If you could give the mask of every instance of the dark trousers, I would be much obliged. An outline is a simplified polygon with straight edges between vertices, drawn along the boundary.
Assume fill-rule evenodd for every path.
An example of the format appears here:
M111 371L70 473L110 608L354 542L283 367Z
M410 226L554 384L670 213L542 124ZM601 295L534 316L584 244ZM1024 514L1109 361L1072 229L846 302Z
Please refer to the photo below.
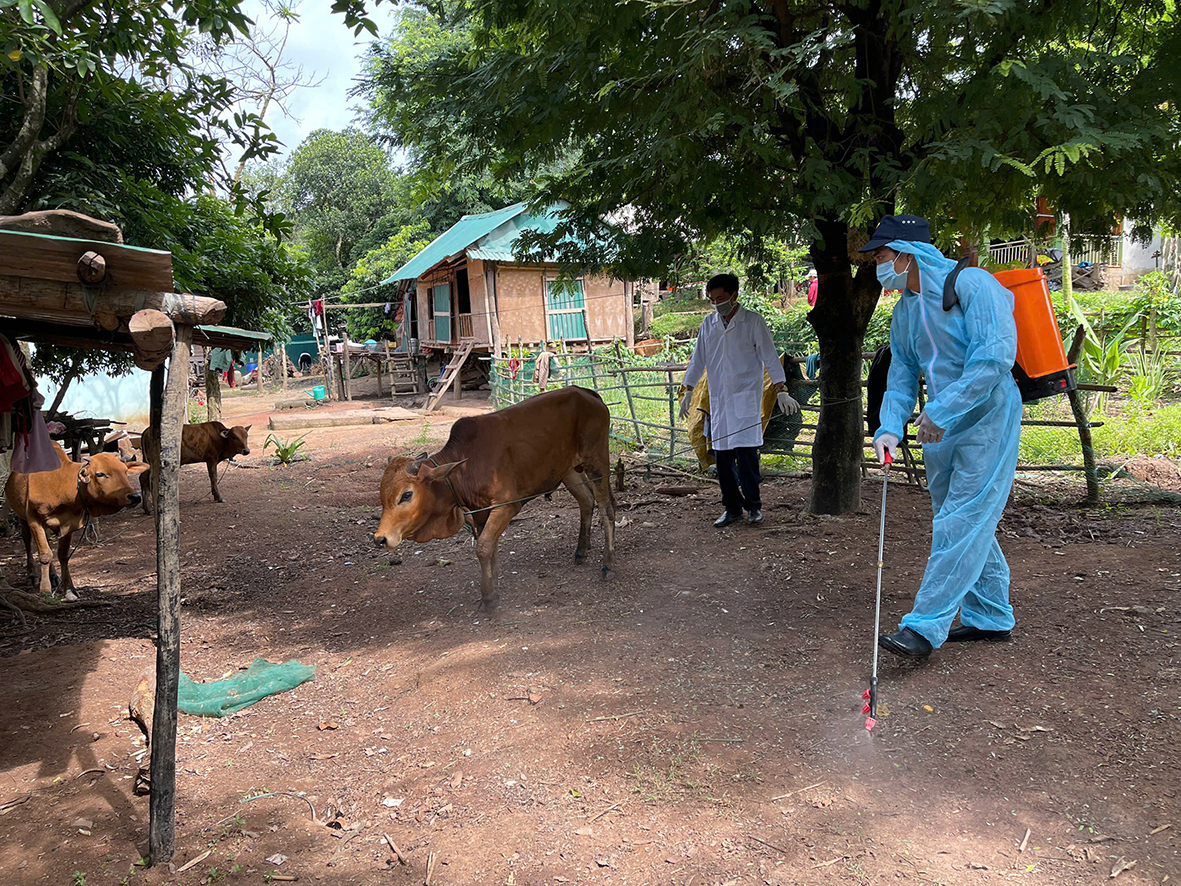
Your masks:
M729 450L719 450L715 453L718 477L724 505L728 513L740 515L745 507L747 511L761 509L759 451L758 447L740 447Z

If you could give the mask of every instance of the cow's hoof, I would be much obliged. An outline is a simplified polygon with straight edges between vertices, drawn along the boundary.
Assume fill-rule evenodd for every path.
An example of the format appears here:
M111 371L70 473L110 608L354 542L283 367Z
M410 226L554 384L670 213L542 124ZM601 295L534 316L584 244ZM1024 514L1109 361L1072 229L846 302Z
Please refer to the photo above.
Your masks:
M584 553L575 552L574 561L576 565L580 565L584 564L588 556Z
M71 602L75 602L79 600L78 596L73 589L68 589L65 593L63 597L63 601L68 603Z
M612 571L611 567L607 565L602 565L601 570L602 580L607 580L610 578Z
M498 604L498 595L488 598L482 598L478 607L478 611L490 613L494 611Z

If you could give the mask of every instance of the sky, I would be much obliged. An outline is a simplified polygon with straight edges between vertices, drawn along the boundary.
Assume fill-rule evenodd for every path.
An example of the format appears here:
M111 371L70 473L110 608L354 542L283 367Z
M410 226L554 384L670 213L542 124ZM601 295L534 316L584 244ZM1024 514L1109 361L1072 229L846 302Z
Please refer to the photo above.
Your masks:
M340 130L354 122L358 101L346 95L360 72L361 60L372 37L367 31L356 37L345 25L341 15L331 13L331 0L305 0L297 6L299 21L292 27L284 57L294 64L302 66L308 80L322 81L319 86L299 90L287 103L293 117L285 118L276 110L267 114L267 121L283 145L280 156L286 158L311 132L321 128ZM370 5L370 15L383 35L389 32L395 7L389 2L376 6ZM245 6L248 15L262 26L268 15L258 0L250 0Z

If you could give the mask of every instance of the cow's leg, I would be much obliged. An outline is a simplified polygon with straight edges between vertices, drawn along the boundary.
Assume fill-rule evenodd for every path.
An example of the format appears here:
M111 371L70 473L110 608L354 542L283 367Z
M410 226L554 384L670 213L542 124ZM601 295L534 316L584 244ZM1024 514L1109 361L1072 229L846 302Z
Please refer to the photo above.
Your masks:
M26 578L27 582L30 586L34 586L39 582L40 572L39 562L35 562L33 552L33 540L30 528L30 524L22 520L20 524L22 539L25 547L26 555Z
M615 542L614 538L615 518L615 504L610 485L610 453L605 441L602 450L589 460L586 469L597 477L591 488L600 510L600 518L604 533L604 549L602 567L602 576L606 580L614 566Z
M62 534L59 539L57 552L61 577L59 589L63 592L63 599L70 603L78 599L69 569L69 562L71 547L72 532Z
M143 512L150 515L153 507L151 489L151 470L145 470L140 473L139 478L141 493L141 501Z
M220 494L218 483L217 471L218 463L216 460L207 460L206 462L210 480L212 494L216 502L223 502L224 500Z
M567 488L579 504L580 512L580 524L578 541L575 553L575 564L582 564L585 560L589 549L591 526L595 501L595 496L590 486L589 477L583 472L572 470L564 476L563 481Z
M40 569L39 589L41 593L48 594L52 592L51 570L52 554L44 527L35 521L25 524L31 536L31 543L36 545ZM31 545L29 555L29 565L31 568Z
M489 612L495 609L498 603L498 546L500 537L520 508L519 504L515 503L492 509L489 516L476 542L476 552L481 571L481 601L479 605L480 610Z

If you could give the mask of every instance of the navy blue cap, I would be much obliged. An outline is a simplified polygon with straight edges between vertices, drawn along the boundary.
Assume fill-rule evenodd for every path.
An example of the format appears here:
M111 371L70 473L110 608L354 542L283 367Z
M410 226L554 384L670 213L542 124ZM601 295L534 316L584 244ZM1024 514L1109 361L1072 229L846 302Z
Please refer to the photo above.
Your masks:
M927 243L932 243L927 219L912 215L902 214L883 217L868 243L858 251L867 252L897 240Z

